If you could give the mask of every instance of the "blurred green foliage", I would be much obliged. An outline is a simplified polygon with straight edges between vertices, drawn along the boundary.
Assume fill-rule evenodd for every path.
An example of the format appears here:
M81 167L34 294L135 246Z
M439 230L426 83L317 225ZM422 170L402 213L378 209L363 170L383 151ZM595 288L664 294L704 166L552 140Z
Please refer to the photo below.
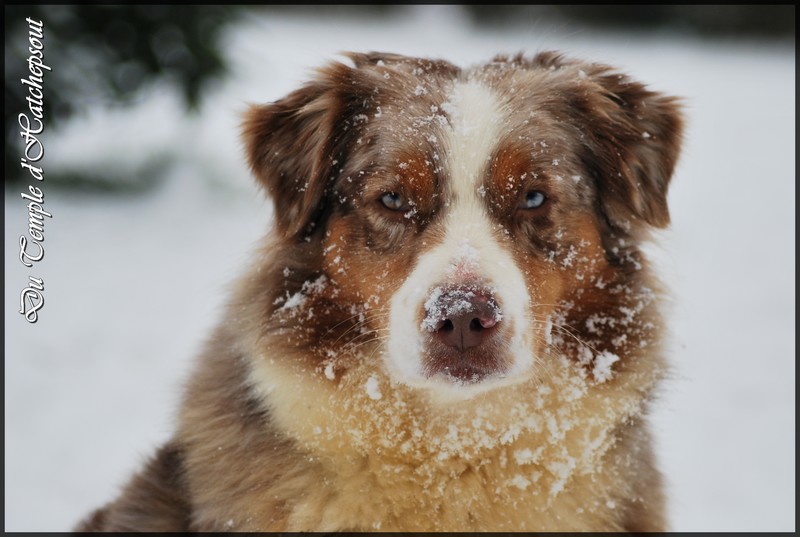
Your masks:
M53 68L44 75L44 92L45 133L59 123L88 107L126 103L135 99L139 90L156 81L166 80L178 86L188 110L196 109L208 82L224 74L225 67L219 41L223 29L242 8L226 6L120 5L21 5L5 6L4 28L5 32L5 184L23 179L25 175L19 164L22 147L17 120L18 114L27 110L27 90L19 80L28 77L28 18L44 22L44 63ZM63 181L76 184L76 177L65 176ZM102 188L114 187L105 183Z
M476 23L495 25L516 24L539 20L567 20L588 26L643 31L661 31L680 32L705 37L749 37L768 38L795 37L795 5L606 5L600 4L584 5L471 5L467 7Z

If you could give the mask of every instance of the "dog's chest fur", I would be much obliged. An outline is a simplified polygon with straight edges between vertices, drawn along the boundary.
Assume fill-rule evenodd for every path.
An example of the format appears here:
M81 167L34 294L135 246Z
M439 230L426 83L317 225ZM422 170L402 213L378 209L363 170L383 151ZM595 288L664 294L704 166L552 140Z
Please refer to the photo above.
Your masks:
M499 531L591 530L595 528L627 529L637 517L630 502L657 492L649 458L649 441L639 421L645 403L641 396L661 377L660 360L652 361L645 370L614 383L598 383L577 364L556 357L540 380L463 402L457 409L439 406L410 389L395 384L376 367L346 371L333 379L324 369L257 367L269 363L270 354L290 358L297 350L276 341L268 354L255 358L246 344L240 349L246 356L229 355L229 345L210 349L189 393L181 436L186 443L187 473L198 507L194 527L201 530L276 531L331 531L354 530L413 531L478 531L489 528ZM639 523L641 528L658 527L659 514L651 514ZM375 350L367 346L356 359L361 361Z

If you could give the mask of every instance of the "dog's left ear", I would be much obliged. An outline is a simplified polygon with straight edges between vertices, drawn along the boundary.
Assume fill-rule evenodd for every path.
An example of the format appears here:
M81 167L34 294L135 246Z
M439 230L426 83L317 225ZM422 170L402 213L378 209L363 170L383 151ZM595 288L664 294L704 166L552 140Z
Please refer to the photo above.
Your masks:
M642 219L654 227L666 227L670 220L667 202L668 187L680 151L683 123L678 99L650 91L643 85L602 65L585 65L579 73L580 82L572 100L580 115L581 132L585 148L584 162L595 177L601 209L612 226L619 229L627 229L631 219Z
M340 63L334 63L318 71L318 77L279 101L270 104L250 106L243 123L243 139L249 164L258 182L266 188L274 202L278 230L286 238L301 239L312 233L324 211L325 198L332 180L343 163L349 142L355 130L351 120L361 99L356 93L357 85L353 83L352 68Z

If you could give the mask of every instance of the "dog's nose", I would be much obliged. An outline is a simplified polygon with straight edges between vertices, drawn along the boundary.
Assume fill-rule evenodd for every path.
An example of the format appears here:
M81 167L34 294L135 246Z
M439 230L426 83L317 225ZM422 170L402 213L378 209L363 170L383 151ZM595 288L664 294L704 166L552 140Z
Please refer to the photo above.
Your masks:
M471 348L480 346L495 330L502 317L500 310L497 303L488 291L480 289L464 288L455 288L443 292L433 300L426 304L427 318L432 321L430 325L439 341L445 345L463 352Z

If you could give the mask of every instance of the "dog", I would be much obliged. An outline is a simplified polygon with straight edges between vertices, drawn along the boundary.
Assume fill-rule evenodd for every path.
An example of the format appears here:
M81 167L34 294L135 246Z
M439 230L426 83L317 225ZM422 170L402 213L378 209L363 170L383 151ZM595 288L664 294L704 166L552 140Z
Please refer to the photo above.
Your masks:
M667 192L680 150L683 122L680 99L655 92L609 66L544 52L504 56L467 70L444 61L381 53L351 53L319 69L312 80L276 103L251 106L243 121L243 142L254 177L275 203L275 225L239 284L186 389L175 434L109 504L86 517L79 531L656 531L667 530L665 498L646 419L657 388L668 372L661 307L665 294L640 247L669 222Z

